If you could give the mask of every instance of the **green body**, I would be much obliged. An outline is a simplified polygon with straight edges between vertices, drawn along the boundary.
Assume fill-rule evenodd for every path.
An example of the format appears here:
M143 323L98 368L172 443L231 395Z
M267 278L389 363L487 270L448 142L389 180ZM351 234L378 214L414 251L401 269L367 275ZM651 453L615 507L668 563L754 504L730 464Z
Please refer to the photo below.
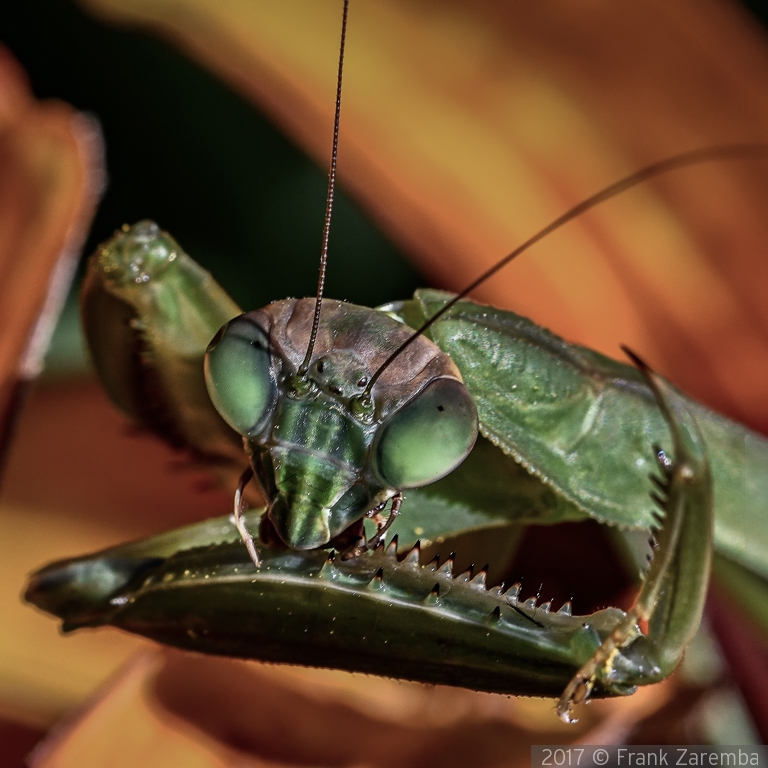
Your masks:
M520 599L520 586L487 588L485 572L453 574L453 558L421 564L418 544L400 559L396 542L343 563L328 551L276 550L263 546L261 566L256 569L230 521L221 518L81 558L55 563L35 573L27 589L26 599L62 618L65 631L109 624L176 646L209 653L338 668L509 694L556 696L627 619L621 610L610 608L588 616L571 616L569 603L553 614L549 605ZM712 524L711 485L703 444L681 398L661 380L655 380L656 391L670 425L677 461L662 472L664 528L657 555L637 602L651 605L649 636L642 636L630 620L623 651L595 674L594 691L600 695L632 693L636 685L659 681L673 670L696 629L702 610L710 564Z
M434 540L510 523L552 523L589 517L628 528L657 527L648 475L657 469L653 445L674 446L674 460L663 474L662 513L666 515L660 548L637 604L648 608L650 635L645 636L616 608L579 619L519 600L517 591L486 590L483 578L453 577L448 566L418 565L418 549L402 562L379 550L345 562L327 562L328 551L312 550L308 530L280 535L303 544L286 549L259 544L264 564L256 570L232 525L222 519L88 557L49 566L34 576L26 597L64 620L65 629L110 623L172 644L215 653L337 667L505 692L552 695L619 633L621 650L590 675L597 692L619 694L666 676L673 669L699 622L709 573L713 509L707 453L713 468L716 545L727 555L761 574L768 574L768 540L758 515L748 515L750 499L765 499L768 442L685 398L657 378L565 342L514 314L464 301L429 331L459 371L477 406L482 437L461 467L435 483L408 491L398 523L401 546L411 546L418 536ZM96 363L115 402L163 437L214 463L240 471L246 464L241 439L200 394L205 349L219 326L240 312L216 285L168 238L142 223L141 237L160 238L174 258L153 272L128 263L121 277L115 276L113 251L125 249L125 234L100 249L92 261L83 297L83 312ZM317 472L318 460L340 451L343 465L356 466L379 490L317 538L320 547L375 500L394 492L369 467L380 428L424 387L393 395L392 410L378 415L346 443L349 426L365 422L342 412L346 393L331 403L321 381L317 395L302 405L299 398L282 398L256 439L240 430L271 501L281 486L295 494L287 512L314 530L315 513L301 497L302 471ZM412 300L384 308L389 314L417 326L447 300L445 293L422 291ZM408 331L377 311L330 302L327 309L349 313L380 335ZM360 355L363 334L343 333L320 315L326 347ZM300 460L289 472L269 474L263 457L287 446L299 447ZM293 315L299 302L279 302L263 310L290 327L292 318L303 328L307 313ZM341 471L324 499L324 520L333 520L332 498L351 486ZM156 382L184 378L178 389L158 390ZM317 429L330 409L334 426ZM403 380L419 378L407 365ZM187 421L208 426L194 430Z
M653 445L669 445L669 430L653 394L639 370L563 340L524 317L465 300L427 332L437 345L452 356L477 404L481 434L550 488L561 505L568 504L598 521L628 527L648 527L653 523L648 502L648 474L655 469ZM768 578L768 439L686 397L685 404L700 428L712 467L715 511L715 546L719 552ZM416 328L443 306L451 295L429 290L417 292L415 299L383 307Z

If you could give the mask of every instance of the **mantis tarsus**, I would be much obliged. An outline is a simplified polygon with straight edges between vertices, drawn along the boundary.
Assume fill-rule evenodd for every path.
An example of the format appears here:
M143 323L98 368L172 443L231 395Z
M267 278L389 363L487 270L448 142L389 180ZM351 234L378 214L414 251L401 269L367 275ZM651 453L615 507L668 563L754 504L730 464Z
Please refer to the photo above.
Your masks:
M298 534L293 549L263 548L264 563L257 572L230 526L219 522L42 570L30 586L30 599L64 618L66 627L113 623L172 643L214 652L346 667L493 690L548 695L561 691L579 668L583 669L560 708L567 716L571 698L580 699L594 686L603 694L629 692L636 683L653 682L671 671L698 621L708 571L709 527L699 522L709 514L706 457L690 415L697 419L713 454L716 507L725 506L743 475L743 447L748 441L755 455L767 453L762 440L688 402L650 375L675 440L674 459L661 481L667 518L654 577L648 580L640 601L651 611L652 644L636 632L635 623L614 612L576 618L519 600L517 592L485 591L483 575L452 577L450 561L419 567L417 549L402 562L381 549L345 562L312 549L318 542ZM408 493L409 524L436 537L468 529L466 514L493 525L510 519L553 522L590 515L607 522L648 528L656 523L647 499L653 442L670 443L650 390L633 370L564 343L521 318L463 301L429 332L460 368L475 399L487 440L477 445L476 454L515 473L509 455L532 474L520 480L523 491L506 507L479 495L461 508L448 482ZM127 230L102 248L93 262L83 308L96 362L115 401L165 437L206 457L243 466L238 439L214 413L203 386L201 357L213 334L240 311L167 235L145 224ZM425 291L412 301L388 306L390 313L418 327L448 301L446 296ZM718 537L725 551L762 570L767 559L759 541L751 552L742 552L734 541L734 519L726 514ZM519 370L521 378L503 394L487 374L499 361ZM606 434L611 442L617 470L604 471ZM604 434L583 426L611 424L611 403L617 401L618 418ZM577 465L565 449L578 442L587 461ZM472 355L472 335L487 363ZM505 409L516 403L521 422ZM439 657L448 637L454 650ZM555 389L554 369L566 373ZM454 630L446 632L445 617L454 618ZM504 675L499 672L503 654L509 654ZM327 607L315 597L331 592ZM616 449L623 440L631 450Z

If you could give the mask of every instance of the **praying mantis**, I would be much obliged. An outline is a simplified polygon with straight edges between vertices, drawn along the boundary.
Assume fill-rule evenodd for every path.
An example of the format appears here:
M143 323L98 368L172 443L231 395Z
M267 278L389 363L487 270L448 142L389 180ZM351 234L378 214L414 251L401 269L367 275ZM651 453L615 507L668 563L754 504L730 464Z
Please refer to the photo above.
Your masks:
M548 695L565 690L559 712L570 719L572 704L591 694L629 693L637 683L653 682L671 672L698 621L707 580L712 507L716 510L717 540L724 551L760 571L765 565L764 541L756 540L748 553L739 548L743 482L752 498L761 497L766 473L745 474L747 447L752 467L765 466L766 441L682 398L648 370L643 376L586 350L571 347L524 319L466 301L458 304L429 330L438 347L451 358L473 397L483 435L460 474L408 492L403 517L426 538L437 540L476 526L515 521L552 523L588 516L616 525L657 528L646 475L658 464L659 503L666 514L658 551L635 613L608 612L580 618L520 598L519 589L486 591L483 573L454 576L450 559L421 565L417 546L402 561L380 541L383 529L357 549L343 545L338 557L327 553L328 546L380 502L376 493L321 536L286 532L274 518L262 532L257 565L230 524L221 521L43 569L32 579L28 598L65 619L66 628L110 622L185 647L278 660L290 659L509 692ZM94 259L83 306L94 355L113 399L168 439L216 462L241 462L239 440L213 412L202 380L202 357L215 332L240 312L169 236L145 223L118 234ZM414 300L387 305L381 315L359 315L353 325L399 323L421 326L450 302L443 294L422 291ZM256 425L241 424L238 408L219 392L223 419L247 437ZM487 499L479 490L468 502L455 489L471 487L471 472L495 490ZM646 619L660 644L654 647L636 625ZM250 536L258 515L241 514L242 530ZM343 659L368 642L375 649L350 662ZM379 468L374 474L388 486L404 485ZM158 420L159 392L175 379ZM445 635L435 627L450 616L456 633ZM380 368L356 374L364 389ZM455 651L441 659L436 649L449 643ZM510 486L512 499L500 504L498 495ZM509 654L508 667L500 673L501 650ZM715 478L713 505L709 483L709 461ZM169 296L166 303L152 295L155 288ZM516 369L522 378L512 381L506 368ZM331 593L326 607L316 597ZM136 351L135 331L145 348ZM269 333L262 352L273 348ZM486 356L473 357L472 345Z

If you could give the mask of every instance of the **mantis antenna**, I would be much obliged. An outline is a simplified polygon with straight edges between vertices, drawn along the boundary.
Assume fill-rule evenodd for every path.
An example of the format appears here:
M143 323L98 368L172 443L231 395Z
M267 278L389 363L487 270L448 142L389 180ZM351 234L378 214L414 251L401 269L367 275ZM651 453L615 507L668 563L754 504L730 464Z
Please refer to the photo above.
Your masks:
M360 398L363 407L370 406L372 388L386 368L416 339L471 292L536 243L548 235L592 208L650 179L677 169L706 162L728 159L740 159L757 156L768 157L768 144L731 144L711 146L681 153L657 162L631 174L599 191L576 205L539 231L477 278L432 316L387 358L371 378Z
M326 273L330 226L334 199L337 162L343 69L349 1L344 0L338 69L332 149L322 242L318 283L313 321L307 352L298 372L299 377L304 378L309 368L318 331Z

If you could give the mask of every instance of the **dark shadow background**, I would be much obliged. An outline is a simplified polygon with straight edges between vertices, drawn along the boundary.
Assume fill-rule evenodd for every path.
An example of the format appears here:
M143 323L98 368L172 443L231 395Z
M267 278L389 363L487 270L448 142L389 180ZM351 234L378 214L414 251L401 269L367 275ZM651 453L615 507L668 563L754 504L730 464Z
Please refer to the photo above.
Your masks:
M24 66L37 98L59 98L98 118L105 138L108 184L84 251L89 253L121 225L149 217L171 232L189 254L206 266L242 306L251 309L288 296L315 294L328 170L319 168L246 100L201 67L159 40L141 33L106 26L87 15L68 0L26 0L0 4L0 39ZM423 280L343 191L337 197L332 228L328 296L372 306L409 295ZM335 78L335 62L329 62L329 79Z

